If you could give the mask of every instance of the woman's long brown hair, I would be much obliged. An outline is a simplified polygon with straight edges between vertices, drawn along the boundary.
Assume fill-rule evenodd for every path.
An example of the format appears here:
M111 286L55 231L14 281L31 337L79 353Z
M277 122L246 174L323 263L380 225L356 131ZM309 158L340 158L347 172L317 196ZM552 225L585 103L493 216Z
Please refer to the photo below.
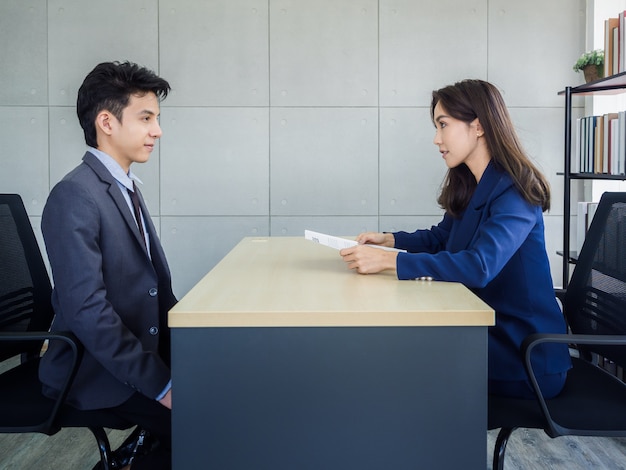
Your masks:
M434 121L434 108L439 102L449 116L469 124L477 118L483 129L488 151L495 166L508 173L523 196L530 204L541 206L543 212L550 209L550 188L546 179L531 161L521 146L502 96L495 86L482 80L464 80L432 92L431 117ZM469 203L477 184L474 176L464 163L457 167L449 169L444 180L438 202L441 207L453 216L459 216Z

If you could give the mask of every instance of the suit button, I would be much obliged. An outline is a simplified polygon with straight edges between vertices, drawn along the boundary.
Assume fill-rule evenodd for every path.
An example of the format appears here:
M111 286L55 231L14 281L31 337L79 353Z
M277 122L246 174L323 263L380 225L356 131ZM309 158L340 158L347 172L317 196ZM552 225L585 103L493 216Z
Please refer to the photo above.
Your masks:
M149 295L152 297L154 297L156 296L158 292L157 288L151 288L149 291Z
M158 334L158 328L154 326L153 326L149 328L149 333L154 336Z

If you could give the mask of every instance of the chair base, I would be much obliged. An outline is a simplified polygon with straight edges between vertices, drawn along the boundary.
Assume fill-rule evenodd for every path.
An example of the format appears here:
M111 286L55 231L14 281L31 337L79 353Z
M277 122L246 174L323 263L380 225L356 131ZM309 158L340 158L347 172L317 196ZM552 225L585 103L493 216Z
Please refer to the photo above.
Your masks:
M97 442L100 455L100 468L103 470L112 470L111 464L112 458L112 453L109 440L104 428L98 427L89 427Z
M510 437L512 433L516 428L501 428L498 434L494 448L493 461L492 470L504 470L504 463L506 448Z

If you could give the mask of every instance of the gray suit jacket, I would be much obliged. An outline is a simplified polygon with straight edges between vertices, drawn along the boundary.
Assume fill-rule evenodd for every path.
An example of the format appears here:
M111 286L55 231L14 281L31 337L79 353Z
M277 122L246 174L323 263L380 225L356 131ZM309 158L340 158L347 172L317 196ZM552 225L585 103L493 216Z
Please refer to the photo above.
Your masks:
M95 409L112 407L121 404L136 391L154 399L170 381L169 358L169 330L167 326L167 312L176 302L171 286L171 278L163 249L140 193L139 198L151 244L151 260L142 241L134 218L115 180L98 159L88 152L81 163L53 188L44 209L42 220L42 230L55 284L51 300L56 314L52 330L71 330L85 346L85 354L67 401L78 409ZM47 396L55 396L61 385L62 376L67 369L69 351L64 344L52 341L40 364L40 378Z

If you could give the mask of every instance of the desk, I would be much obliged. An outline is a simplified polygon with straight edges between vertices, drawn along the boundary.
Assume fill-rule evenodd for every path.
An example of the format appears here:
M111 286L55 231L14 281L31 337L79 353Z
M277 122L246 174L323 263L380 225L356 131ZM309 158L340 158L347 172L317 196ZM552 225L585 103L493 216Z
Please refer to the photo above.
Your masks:
M363 276L347 269L337 251L300 238L245 238L170 311L169 322L172 332L173 428L173 463L175 469L317 470L344 469L474 469L486 467L487 375L487 326L494 324L494 311L460 284L422 281L398 281L394 272Z

